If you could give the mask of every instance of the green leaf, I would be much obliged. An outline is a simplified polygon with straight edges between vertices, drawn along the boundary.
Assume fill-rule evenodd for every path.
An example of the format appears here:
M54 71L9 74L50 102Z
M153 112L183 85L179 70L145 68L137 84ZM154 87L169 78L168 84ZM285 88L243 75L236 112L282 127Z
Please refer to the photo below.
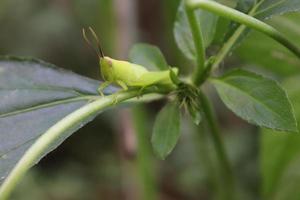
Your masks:
M180 135L180 111L178 105L175 103L171 102L166 105L158 114L156 118L153 130L152 138L151 140L154 151L159 158L164 159L165 159L168 154L170 154L173 149L177 143L178 139Z
M173 29L175 39L178 47L186 57L192 60L196 60L196 52L193 40L192 34L186 14L185 10L184 1L182 1L178 9L174 26L174 31ZM208 47L211 43L214 38L214 36L216 29L218 17L212 13L204 11L198 8L195 12L198 21L201 27L200 29L202 32L205 47Z
M166 61L162 53L158 47L152 45L146 44L137 44L133 46L134 47L130 50L129 57L130 61L132 62L143 66L150 70L164 70L168 69L168 66Z
M17 58L7 58L0 58L0 146L0 184L5 179L15 165L23 155L26 150L47 130L67 115L88 103L93 97L98 96L97 89L100 82L87 78L65 70L59 69L52 65L38 60L29 60ZM50 145L48 149L42 154L45 155L54 149L75 131L91 120L96 116L93 116L79 125L71 128L66 134L57 141ZM110 88L104 92L111 93L115 88Z
M262 129L260 149L261 157L261 161L262 187L263 199L270 199L279 200L283 199L296 200L300 200L299 188L300 186L300 176L299 172L300 162L300 134L289 134L268 129ZM294 106L297 120L299 124L300 114L300 95L299 90L300 80L300 76L296 76L285 81L284 85Z
M255 0L239 0L235 8L237 10L244 13L248 13L253 7L255 4ZM240 24L232 20L228 27L228 31L227 29L224 39L224 41L223 42L229 39L234 33L239 26ZM240 42L243 38L243 37L242 35L239 40ZM246 35L248 34L244 34L244 36Z
M261 19L268 19L276 15L281 15L290 12L295 12L300 10L300 1L298 0L262 0L262 2L258 9L256 11L254 15L256 18Z
M212 82L216 88L222 100L228 108L240 117L246 120L250 123L269 128L284 131L291 131L295 132L298 130L292 107L285 91L277 82L254 73L238 69L239 70L234 70L218 78L212 80Z

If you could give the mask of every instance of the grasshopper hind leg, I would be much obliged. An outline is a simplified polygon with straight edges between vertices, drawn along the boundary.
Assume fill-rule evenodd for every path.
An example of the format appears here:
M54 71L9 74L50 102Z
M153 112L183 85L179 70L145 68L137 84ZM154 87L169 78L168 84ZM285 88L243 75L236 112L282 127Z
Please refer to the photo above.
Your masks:
M115 98L114 96L114 102L113 100L114 104L113 102L114 105L118 103L118 96L120 92L128 90L128 87L127 86L123 81L117 80L116 83L118 85L123 89L118 91L114 94Z
M142 97L142 92L149 86L143 86L139 89L137 97L138 99Z
M124 91L128 90L128 86L122 81L118 80L116 82L123 90Z

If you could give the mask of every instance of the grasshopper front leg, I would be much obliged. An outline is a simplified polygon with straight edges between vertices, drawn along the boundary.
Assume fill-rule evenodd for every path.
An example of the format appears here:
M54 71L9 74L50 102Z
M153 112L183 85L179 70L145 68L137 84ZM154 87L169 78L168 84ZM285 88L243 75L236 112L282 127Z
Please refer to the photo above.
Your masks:
M109 81L107 81L103 82L99 87L98 90L99 94L103 97L104 95L103 90L107 87L113 83Z

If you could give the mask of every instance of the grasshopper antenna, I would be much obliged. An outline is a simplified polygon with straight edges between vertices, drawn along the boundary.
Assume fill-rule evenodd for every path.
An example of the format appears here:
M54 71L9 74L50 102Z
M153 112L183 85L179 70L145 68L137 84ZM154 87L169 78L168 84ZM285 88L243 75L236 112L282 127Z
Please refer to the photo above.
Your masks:
M88 38L86 32L84 28L82 30L82 34L84 39L87 43L90 48L94 51L99 58L103 58L104 56L104 54L101 47L99 38L98 37L94 30L90 27L89 26L89 30L96 42L97 46L97 48L94 47L92 43Z
M101 57L104 57L104 55L101 45L99 38L95 32L90 26L89 28L90 32L91 32L95 39L96 40L98 49L100 53Z

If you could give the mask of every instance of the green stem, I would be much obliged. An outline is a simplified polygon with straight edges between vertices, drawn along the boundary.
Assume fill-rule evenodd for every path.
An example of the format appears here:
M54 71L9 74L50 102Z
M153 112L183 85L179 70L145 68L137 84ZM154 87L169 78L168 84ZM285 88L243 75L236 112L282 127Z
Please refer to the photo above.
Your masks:
M244 31L246 30L247 26L243 25L240 25L235 31L233 34L226 42L220 50L217 55L216 54L215 60L211 69L212 69L212 71L217 68L218 68L219 64L224 60L227 55L231 50L234 45L238 40ZM262 3L257 3L250 11L247 15L252 16L256 11L261 4Z
M218 15L229 19L245 25L258 31L263 33L277 41L287 48L292 52L298 57L300 58L300 49L292 43L281 33L275 29L271 26L253 17L226 6L210 0L191 0L187 1L186 6L190 9L196 9L200 8L209 11Z
M216 56L216 58L213 64L211 69L212 71L219 67L220 63L224 60L227 55L231 50L234 44L236 44L237 41L241 35L246 29L246 26L244 25L242 25L238 27L234 33L226 42L220 50Z
M16 186L19 180L21 179L31 166L33 166L39 158L43 155L44 151L48 148L51 143L61 137L65 133L73 127L80 124L81 122L98 113L103 110L116 105L116 97L119 104L120 103L127 100L141 95L141 90L131 90L118 93L117 96L115 94L103 97L88 104L80 108L67 116L54 125L38 138L34 144L28 149L5 180L0 189L0 200L6 200L9 196L12 191ZM161 90L156 88L144 90L142 94L153 93L165 93L170 91Z
M218 178L215 165L214 166L210 151L209 144L210 141L208 137L209 136L207 132L206 133L206 128L205 123L200 123L197 127L195 134L194 141L200 158L201 166L203 166L205 171L207 175L207 179L209 191L212 191L212 195L217 199L218 195L216 194L220 194L218 186Z
M201 81L200 78L204 70L205 64L205 49L203 37L202 33L200 29L200 23L197 19L194 11L186 4L186 12L189 23L193 38L196 51L197 66L194 73L193 74L193 82L195 82L197 84Z
M214 115L213 109L209 101L205 95L201 92L200 95L201 100L203 108L204 115L211 133L213 142L216 150L216 152L220 166L220 169L222 174L222 178L221 178L224 182L223 187L226 187L224 191L225 191L223 198L225 200L233 200L234 198L234 177L233 172L230 165L229 160L226 154L225 148L219 130L217 123L216 118Z
M148 118L147 113L144 105L138 105L133 108L133 117L134 125L137 141L137 162L141 184L142 187L140 191L142 192L142 198L140 199L147 200L153 200L157 199L157 195L155 181L154 165L154 161L152 158L151 153L149 133L146 128L147 126Z

